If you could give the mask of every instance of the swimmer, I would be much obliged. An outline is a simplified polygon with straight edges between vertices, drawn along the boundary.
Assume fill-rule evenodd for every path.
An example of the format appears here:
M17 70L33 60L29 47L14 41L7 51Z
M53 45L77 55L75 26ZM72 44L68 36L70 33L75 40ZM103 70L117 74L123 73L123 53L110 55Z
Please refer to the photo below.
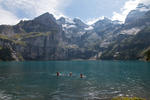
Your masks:
M70 71L69 76L72 76L72 72L71 73Z
M81 78L83 78L83 74L81 72L80 77Z
M58 76L61 74L58 72L55 74Z

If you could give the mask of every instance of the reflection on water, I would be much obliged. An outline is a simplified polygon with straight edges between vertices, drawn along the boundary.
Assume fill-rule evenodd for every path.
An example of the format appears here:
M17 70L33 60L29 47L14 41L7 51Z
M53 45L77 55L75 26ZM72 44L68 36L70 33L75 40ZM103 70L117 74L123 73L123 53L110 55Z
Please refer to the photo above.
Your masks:
M108 100L113 97L118 96L134 96L146 98L150 98L150 63L134 61L52 61L48 62L1 62L0 65L0 100ZM80 73L83 73L86 77L80 79ZM56 72L61 72L61 76L59 77L56 76ZM71 71L73 73L71 77L68 76Z

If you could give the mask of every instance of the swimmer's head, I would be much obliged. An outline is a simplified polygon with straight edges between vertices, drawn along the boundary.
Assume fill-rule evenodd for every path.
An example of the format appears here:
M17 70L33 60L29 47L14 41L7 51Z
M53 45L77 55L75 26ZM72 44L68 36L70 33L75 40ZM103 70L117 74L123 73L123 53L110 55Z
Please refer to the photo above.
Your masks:
M83 78L83 74L81 72L80 77L81 78Z
M72 72L71 73L70 71L69 76L72 76Z

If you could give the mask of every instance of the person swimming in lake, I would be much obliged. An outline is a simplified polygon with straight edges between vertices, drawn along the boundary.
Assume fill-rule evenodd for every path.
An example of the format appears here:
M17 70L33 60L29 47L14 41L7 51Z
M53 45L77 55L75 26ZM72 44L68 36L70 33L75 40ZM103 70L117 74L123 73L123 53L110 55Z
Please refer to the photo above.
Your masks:
M81 72L80 77L81 78L83 78L83 74Z
M72 76L72 72L70 72L69 74L70 78Z
M60 72L57 72L56 75L59 76L60 76Z

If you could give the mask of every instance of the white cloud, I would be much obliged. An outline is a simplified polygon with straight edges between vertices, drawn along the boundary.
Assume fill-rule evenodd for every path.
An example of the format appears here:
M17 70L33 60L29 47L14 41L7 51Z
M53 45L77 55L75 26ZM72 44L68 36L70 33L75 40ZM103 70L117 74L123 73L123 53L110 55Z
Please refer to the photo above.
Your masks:
M71 0L0 0L0 13L1 11L0 18L1 18L2 15L3 17L3 21L0 19L0 24L12 24L16 22L17 19L18 21L21 15L21 19L30 19L40 15L46 12L48 12L52 14L57 18L61 16L63 16L63 14L61 13L64 8L69 4ZM23 15L24 17L24 18L22 17Z
M140 3L143 3L149 5L150 4L150 0L141 0Z
M113 12L113 15L112 20L116 20L123 21L124 22L126 17L130 11L136 8L139 3L140 0L130 0L126 2L123 8L121 8L121 13Z
M87 24L90 25L91 25L100 20L104 19L104 16L97 18L91 18L86 21Z
M46 12L48 12L52 14L57 18L61 17L59 16L64 16L62 12L63 12L63 9L73 0L0 0L0 24L15 24L21 19L30 19L40 15ZM114 12L114 14L112 18L113 20L117 20L124 21L124 20L126 16L129 12L131 10L135 8L139 2L150 3L150 0L130 0L126 2L124 6L121 10L122 13L120 13ZM104 17L99 17L101 18L96 18L88 19L86 23L90 25L103 18Z
M121 13L113 12L113 15L112 20L118 20L124 22L126 17L130 11L135 9L139 3L149 4L150 2L150 0L131 0L127 1L123 7L122 9L121 7Z
M16 16L9 12L5 10L1 9L1 6L0 9L0 24L16 24L19 20Z

